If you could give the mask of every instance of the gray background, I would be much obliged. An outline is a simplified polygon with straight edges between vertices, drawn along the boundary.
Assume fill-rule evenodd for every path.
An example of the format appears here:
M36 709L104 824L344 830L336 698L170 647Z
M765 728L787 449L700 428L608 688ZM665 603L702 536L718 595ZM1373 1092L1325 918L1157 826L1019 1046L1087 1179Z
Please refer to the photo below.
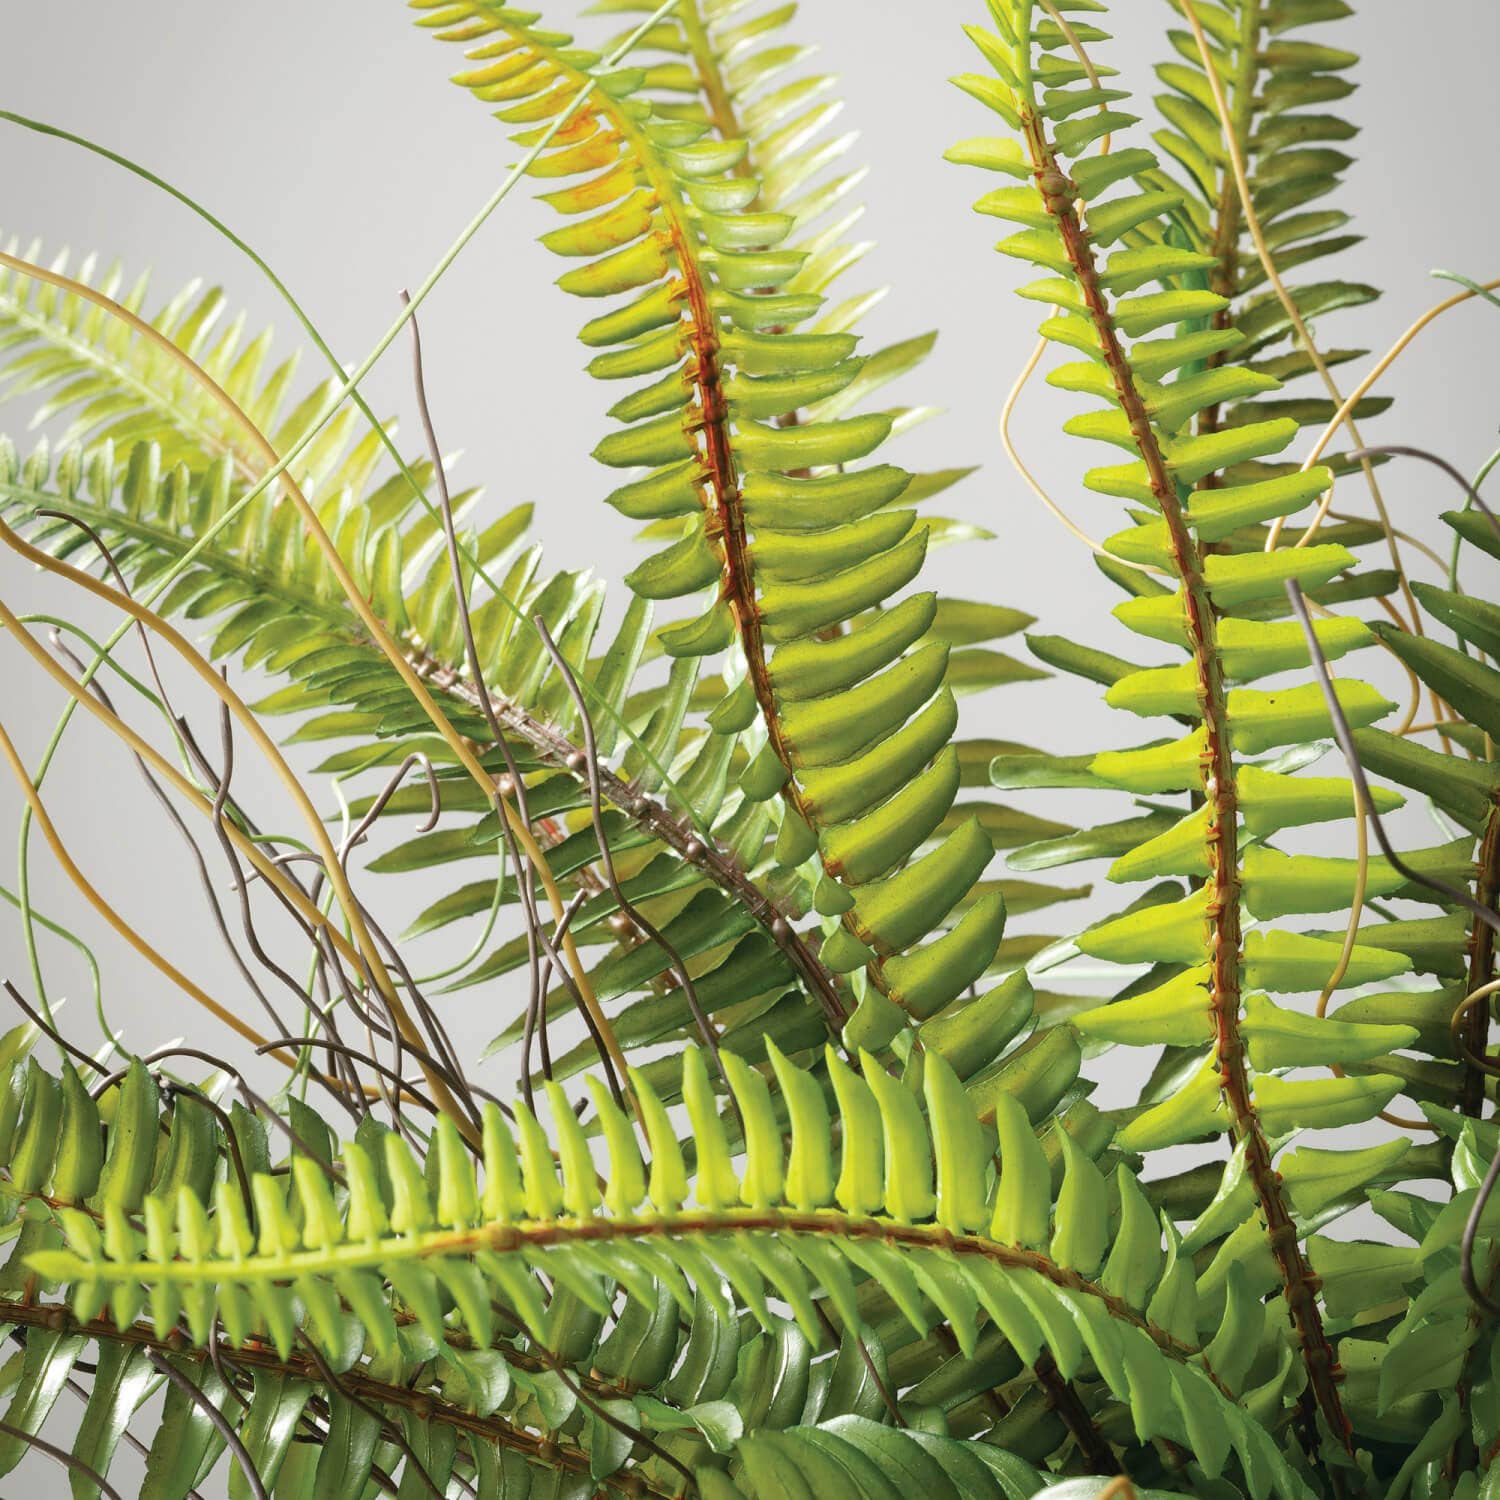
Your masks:
M302 299L342 359L357 360L392 317L400 287L416 284L515 157L499 129L467 95L443 82L461 60L414 29L398 3L268 0L256 5L154 3L14 7L6 37L3 104L107 142L195 194L252 240ZM1106 616L1117 595L1007 469L995 435L998 406L1031 341L1037 309L1012 297L1019 268L991 252L998 225L968 212L984 181L939 159L954 139L989 130L986 114L944 80L978 63L958 26L984 18L979 0L897 5L888 0L806 0L797 32L820 47L819 65L838 70L857 158L872 165L862 234L878 243L846 288L889 282L894 291L863 325L869 345L938 327L937 352L901 390L903 400L941 405L947 414L905 438L894 455L910 467L984 464L953 496L954 512L993 529L999 540L942 553L938 573L948 591L1017 605L1041 616L1041 627L1129 653L1127 638ZM606 427L603 393L582 374L581 304L549 289L561 266L533 241L556 221L523 190L481 232L428 303L423 320L431 397L444 447L464 452L457 479L484 484L492 511L532 499L553 566L591 566L616 579L638 555L626 523L599 503L609 480L587 455ZM1500 10L1483 0L1414 7L1385 0L1329 36L1362 54L1360 95L1343 107L1363 127L1340 202L1372 240L1344 258L1340 273L1387 289L1375 306L1339 315L1330 338L1378 350L1443 290L1428 274L1443 265L1483 278L1496 274L1496 212L1488 162L1494 107L1485 69L1500 43ZM161 295L193 276L219 282L256 323L275 322L283 353L297 344L294 322L248 264L186 211L122 172L71 147L0 124L0 232L120 258L131 272L153 264ZM72 732L55 774L53 810L75 854L104 891L194 976L229 993L228 970L173 843L114 743L82 724ZM1368 435L1428 444L1470 471L1496 441L1495 391L1482 361L1500 311L1479 307L1437 326L1383 386L1398 404ZM1073 683L1054 681L995 692L970 710L969 730L1075 751L1132 734ZM106 971L111 1012L140 1049L196 1026L184 1000L91 921L85 928ZM1057 431L1067 407L1038 382L1024 399L1015 430L1036 470L1096 536L1118 528L1118 512L1076 484L1083 462ZM0 642L0 713L33 763L62 699L10 643ZM1168 7L1131 0L1113 19L1126 36L1104 55L1145 95ZM1428 473L1405 466L1385 482L1400 525L1434 538L1433 513L1456 502ZM100 619L8 557L0 557L0 588L10 602ZM366 386L377 411L401 413L409 450L416 432L403 344ZM80 968L64 951L47 949L74 1035L95 1036ZM450 1012L463 1036L482 1042L514 1002L476 990ZM42 909L73 908L72 892L38 841L32 863ZM27 979L14 916L0 907L0 973ZM369 893L397 923L422 900L376 878ZM10 828L20 804L9 776L0 776L0 828ZM63 1493L60 1472L28 1467L47 1493ZM571 27L581 6L552 3L549 19ZM579 23L585 39L609 34L597 18ZM24 439L24 408L0 427ZM315 355L303 360L308 381L323 374ZM1075 810L1102 820L1098 800Z

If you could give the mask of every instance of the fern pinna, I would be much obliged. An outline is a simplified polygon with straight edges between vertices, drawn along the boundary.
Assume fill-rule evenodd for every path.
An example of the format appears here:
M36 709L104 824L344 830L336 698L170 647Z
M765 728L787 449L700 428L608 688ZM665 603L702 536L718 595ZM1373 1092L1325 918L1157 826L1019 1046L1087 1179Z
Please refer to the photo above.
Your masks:
M143 677L62 616L0 618L54 685L133 748L151 789L208 820L207 848L175 817L244 993L202 992L142 933L136 950L255 1049L222 1058L198 1035L138 1055L97 992L100 1050L59 1028L46 936L87 944L33 896L33 844L44 840L96 913L128 932L52 819L52 748L33 772L0 725L0 750L26 798L16 905L32 988L6 981L27 1021L0 1040L0 1318L18 1349L4 1371L0 1473L39 1453L65 1466L75 1496L336 1496L991 1497L1018 1500L1377 1495L1483 1500L1497 1443L1494 1063L1488 1041L1500 852L1493 746L1500 622L1473 575L1500 555L1500 526L1467 480L1446 577L1415 580L1380 488L1417 448L1365 444L1381 364L1344 396L1359 350L1320 346L1324 317L1376 295L1320 266L1359 244L1331 197L1355 132L1335 111L1355 61L1313 29L1347 14L1343 1L1178 0L1167 28L1155 153L1141 143L1088 0L989 0L991 28L968 27L985 69L957 81L1003 123L948 154L999 177L977 208L1009 224L999 250L1031 266L1051 384L1089 402L1067 432L1124 450L1084 486L1126 504L1125 522L1081 526L1136 644L1128 658L1085 645L1071 619L1026 638L1040 663L1164 732L1131 748L1052 754L1048 726L971 738L962 695L1048 674L994 646L1034 622L997 601L944 598L923 573L933 546L987 534L930 506L968 471L906 472L887 447L931 413L881 395L927 357L931 334L868 352L857 329L878 293L842 290L864 253L832 76L803 70L793 6L606 0L598 49L489 0L413 0L417 25L463 54L456 81L497 116L544 203L562 291L590 300L582 338L614 424L593 451L647 550L615 611L592 573L545 567L524 505L496 514L478 489L451 493L416 363L425 457L406 457L292 303L332 374L315 383L196 286L154 305L149 281L12 242L0 255L0 370L50 431L28 449L0 438L0 545L120 611L214 691L219 755L149 658ZM265 831L232 764L246 730L310 815L306 840ZM1007 919L1091 894L1032 876L1104 859L1105 911L1065 938L1007 929ZM1125 817L1073 827L992 795L1058 787L1134 800ZM255 717L288 715L338 796L327 826ZM447 880L397 938L352 881ZM1092 1078L1154 1050L1119 1108L1099 1108ZM252 715L209 662L278 678ZM478 1009L499 1033L476 1064L448 1025ZM1333 509L1335 488L1368 486L1374 521ZM175 760L134 731L120 698L165 729ZM167 617L209 630L201 656ZM1375 684L1407 680L1404 716Z

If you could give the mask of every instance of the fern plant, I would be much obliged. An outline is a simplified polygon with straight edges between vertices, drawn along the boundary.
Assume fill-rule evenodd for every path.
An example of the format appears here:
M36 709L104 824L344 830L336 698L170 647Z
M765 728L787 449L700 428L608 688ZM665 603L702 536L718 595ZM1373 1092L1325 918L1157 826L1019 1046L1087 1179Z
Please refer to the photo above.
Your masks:
M23 617L0 595L0 627L68 704L39 765L0 741L24 804L7 993L19 1014L0 1044L0 1318L15 1349L1 1371L0 1472L53 1459L75 1496L482 1496L845 1497L1404 1496L1480 1500L1499 1446L1491 1019L1500 868L1499 614L1475 580L1500 554L1500 522L1456 470L1452 564L1424 582L1380 489L1388 465L1435 455L1363 441L1382 373L1425 323L1343 389L1366 352L1321 344L1323 319L1376 296L1317 263L1359 253L1336 202L1354 57L1323 40L1343 0L1179 0L1166 29L1155 130L1127 111L1094 0L991 0L962 87L990 119L948 156L993 182L977 203L1043 314L1032 368L1084 403L1066 432L1125 453L1082 479L1124 515L1057 505L1119 599L1128 657L1087 643L1067 620L1026 638L1030 661L996 645L1037 622L997 600L947 598L923 572L934 547L988 536L932 507L968 470L909 473L894 457L927 408L883 404L933 346L930 334L867 351L857 328L874 295L842 288L863 255L831 76L804 71L793 11L722 0L607 0L594 46L491 0L413 0L412 9L520 155L476 225L526 180L546 204L562 291L590 301L580 335L608 412L593 454L644 548L613 599L592 572L545 568L526 506L494 514L478 490L452 494L415 353L422 454L404 452L357 388L465 242L462 238L352 375L246 241L145 167L69 135L207 219L282 292L328 375L310 384L212 290L153 302L149 281L12 242L0 256L0 376L47 432L0 442L0 539L11 557L106 605L122 623L102 642L66 613ZM211 993L117 911L56 819L54 753L80 711L119 737L183 841L239 985ZM205 1021L166 1046L117 1027L95 963L99 1037L57 1011L52 943L88 950L89 923L110 925ZM1012 739L1004 686L1047 676L1157 725L1143 744L1097 750ZM249 803L235 755L263 760L303 821L294 833ZM37 910L31 874L41 844L78 891L77 912ZM441 881L401 934L383 926L384 890ZM1050 788L1107 798L1082 828L1046 816ZM498 1018L477 1064L453 1029L472 1015ZM1136 1080L1122 1108L1090 1101L1104 1070ZM1066 938L1019 929L1040 909L1051 926L1091 896ZM236 688L247 667L277 682L254 706ZM1103 861L1072 886L1036 875Z

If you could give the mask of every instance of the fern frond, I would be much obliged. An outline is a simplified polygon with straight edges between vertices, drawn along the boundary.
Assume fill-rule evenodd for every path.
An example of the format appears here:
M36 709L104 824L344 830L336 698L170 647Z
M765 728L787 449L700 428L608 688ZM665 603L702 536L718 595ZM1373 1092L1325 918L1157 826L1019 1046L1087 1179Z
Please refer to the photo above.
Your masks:
M647 914L666 920L650 897L710 907L738 944L708 991L711 1006L728 1008L772 987L801 981L813 997L832 988L828 973L788 925L780 901L751 881L764 856L758 842L734 847L732 819L721 819L724 835L709 838L652 793L654 768L679 756L677 718L665 729L628 696L647 641L649 605L632 606L613 639L597 642L603 588L587 574L540 572L540 548L525 545L530 507L519 507L467 539L475 557L501 575L504 593L472 611L483 671L497 715L524 748L522 770L535 778L530 798L538 813L567 820L589 804L575 708L527 622L536 611L548 617L567 656L588 663L601 756L617 749L622 723L631 740L622 773L598 768L617 842L641 866L628 889ZM289 679L257 708L264 713L303 715L292 740L359 739L322 763L338 772L393 763L420 749L437 764L446 824L380 854L371 868L391 871L495 857L500 837L492 812L457 768L387 661L348 609L320 550L269 494L216 535L163 600L163 611L214 623L209 654L231 656ZM227 460L196 476L183 467L163 474L159 449L139 446L122 465L108 442L87 450L68 449L53 462L45 444L23 462L8 443L0 443L0 506L21 517L57 507L95 527L128 578L141 587L186 554L239 493ZM467 674L440 531L420 511L404 479L328 493L323 516L372 605L437 692L460 732L485 743L489 734ZM494 880L459 887L417 918L413 932L432 932L489 907L496 897ZM606 892L593 894L572 928L581 941L617 947L617 902ZM578 879L599 854L591 829L578 827L556 853L558 875ZM685 777L696 815L712 825L728 765ZM38 544L79 559L93 550L76 526L50 519L33 529ZM680 995L675 1009L652 1004L649 1041L689 1031L691 1018ZM524 943L499 949L467 977L473 984L524 962ZM641 952L613 996L656 978ZM460 520L478 504L478 491L454 497ZM386 808L395 817L419 805L399 792ZM552 1001L558 1015L573 1003L564 990ZM513 880L506 882L501 903L518 899ZM496 775L506 770L496 750L489 751ZM411 469L425 483L430 466L417 462ZM370 801L355 799L356 817Z
M1329 107L1351 94L1354 55L1298 33L1353 13L1343 3L1306 11L1249 0L1195 0L1195 12L1209 39L1213 61L1228 102L1233 142L1248 168L1252 202L1273 260L1304 320L1371 302L1379 293L1372 286L1340 279L1307 282L1303 268L1357 246L1362 237L1347 232L1348 215L1324 204L1352 159L1339 147L1357 135L1355 126ZM1251 244L1221 124L1192 32L1174 28L1167 35L1178 56L1156 70L1167 91L1156 100L1168 124L1154 139L1182 170L1191 191L1179 211L1195 246L1211 256L1206 285L1228 301L1215 323L1241 335L1235 347L1208 355L1208 368L1230 365L1271 374L1284 384L1314 371ZM1275 392L1230 396L1199 411L1196 430L1206 432L1271 417L1287 417L1302 426L1327 424L1334 404L1321 392L1301 399ZM1387 409L1387 397L1363 400L1352 414L1358 420ZM1338 347L1323 353L1329 367L1357 358L1366 351Z
M1098 99L1057 24L1026 2L993 5L1000 33L970 32L997 74L956 80L1007 123L1016 139L969 141L949 155L1017 181L981 198L977 208L1021 226L997 248L1046 272L1022 294L1056 306L1041 330L1051 343L1084 357L1058 367L1048 379L1096 403L1066 424L1069 433L1122 447L1134 461L1088 473L1088 488L1133 502L1132 525L1107 543L1116 556L1166 569L1177 589L1139 580L1115 616L1137 635L1183 649L1187 661L1167 666L1103 663L1110 704L1141 716L1172 716L1193 726L1183 739L1083 758L1054 784L1077 784L1076 777L1140 796L1190 791L1199 805L1178 821L1118 825L1115 847L1087 838L1066 859L1114 855L1111 880L1169 882L1076 940L1084 955L1151 968L1119 1001L1078 1018L1082 1029L1105 1040L1183 1048L1173 1087L1156 1090L1121 1122L1120 1147L1148 1151L1226 1130L1240 1149L1245 1186L1236 1201L1242 1229L1266 1237L1298 1333L1312 1397L1340 1443L1352 1442L1301 1220L1273 1164L1275 1143L1289 1132L1371 1120L1404 1086L1400 1075L1376 1071L1324 1080L1284 1078L1286 1070L1397 1052L1416 1037L1410 1026L1361 1030L1274 1006L1268 995L1392 977L1409 969L1419 936L1397 924L1362 929L1345 966L1334 934L1244 927L1245 922L1348 908L1352 865L1273 851L1268 842L1289 830L1351 813L1354 789L1344 778L1301 779L1249 758L1327 735L1330 719L1316 683L1268 689L1243 685L1310 665L1301 627L1281 621L1286 580L1315 591L1355 563L1341 542L1266 554L1256 526L1302 508L1330 482L1328 471L1267 468L1300 425L1285 414L1203 426L1199 416L1225 399L1275 392L1270 373L1204 362L1242 343L1227 294L1202 285L1215 261L1173 231L1183 195L1157 181L1152 153L1135 145L1102 157L1085 154L1104 131L1124 132L1132 118ZM1342 712L1357 727L1371 725L1392 707L1363 681L1337 683ZM1374 639L1366 625L1340 618L1315 625L1322 654L1335 658ZM1065 642L1048 659L1099 679L1102 667ZM1470 840L1426 857L1467 876ZM1433 902L1431 891L1396 885L1401 896Z
M891 1078L866 1054L863 1078L830 1056L832 1104L819 1075L792 1065L774 1047L765 1072L723 1054L746 1147L733 1154L705 1063L696 1049L671 1064L692 1132L685 1143L644 1072L632 1077L649 1150L643 1155L627 1118L591 1078L595 1123L583 1126L557 1083L548 1085L550 1134L524 1103L486 1107L482 1180L451 1120L440 1116L423 1165L399 1136L367 1123L341 1148L304 1106L291 1117L298 1142L285 1177L271 1176L264 1123L235 1106L239 1175L216 1115L179 1093L167 1122L167 1152L154 1168L158 1099L149 1072L138 1062L118 1085L108 1125L71 1070L58 1082L29 1062L24 1099L4 1154L10 1196L30 1205L3 1283L15 1291L29 1275L64 1286L73 1320L60 1324L76 1358L85 1337L133 1337L142 1312L158 1347L185 1325L179 1356L225 1341L284 1374L315 1381L300 1351L305 1340L349 1380L342 1396L415 1361L439 1381L444 1404L430 1409L440 1427L454 1402L487 1390L511 1427L532 1426L528 1396L549 1416L538 1365L554 1359L620 1382L634 1421L691 1429L734 1381L741 1411L753 1400L755 1361L711 1356L705 1345L731 1336L730 1352L756 1337L726 1319L741 1305L785 1351L765 1374L808 1360L826 1341L816 1297L846 1332L837 1360L850 1360L849 1334L881 1341L862 1282L922 1336L941 1318L971 1361L991 1325L1026 1365L1048 1360L1065 1381L1087 1368L1129 1412L1136 1440L1188 1443L1209 1475L1236 1461L1252 1496L1306 1492L1233 1398L1263 1359L1276 1363L1277 1327L1235 1274L1211 1339L1202 1338L1194 1271L1169 1228L1166 1242L1131 1173L1120 1170L1114 1226L1106 1177L1064 1130L1056 1135L1063 1166L1055 1203L1048 1158L1013 1096L998 1094L983 1126L952 1069L930 1051L919 1083ZM582 1443L596 1465L608 1440L615 1473L633 1454L596 1428ZM777 1464L737 1449L755 1495ZM13 1075L29 1040L24 1027L4 1040ZM601 1183L589 1145L599 1131L609 1166ZM799 1401L785 1415L835 1415ZM771 1310L775 1299L792 1309L791 1325ZM53 1357L39 1340L38 1369Z
M659 632L684 693L698 678L704 658L728 652L722 681L709 685L706 755L728 764L724 743L734 754L745 838L775 837L775 859L803 898L830 921L819 956L832 971L856 975L852 1044L876 1047L954 1003L993 963L1004 927L1004 898L992 891L957 918L952 914L986 868L993 846L978 819L944 829L962 777L950 739L957 716L932 593L882 607L918 575L928 538L913 509L894 509L910 478L890 463L857 468L899 425L891 413L830 414L784 426L777 419L848 392L863 369L847 332L797 332L820 311L821 295L798 284L806 252L780 249L793 225L791 215L757 210L758 184L741 174L747 143L714 139L703 122L654 113L636 71L606 76L594 98L533 172L560 185L545 200L573 221L543 238L554 250L585 262L559 280L577 295L632 299L586 324L583 342L602 351L589 366L601 378L654 377L612 409L623 425L595 450L606 466L650 470L609 497L626 515L680 527L680 538L627 576L636 595L654 599L708 597L701 615ZM421 22L466 47L475 66L458 79L509 124L527 126L548 119L596 60L497 4L421 2ZM915 863L907 863L942 833L947 836Z

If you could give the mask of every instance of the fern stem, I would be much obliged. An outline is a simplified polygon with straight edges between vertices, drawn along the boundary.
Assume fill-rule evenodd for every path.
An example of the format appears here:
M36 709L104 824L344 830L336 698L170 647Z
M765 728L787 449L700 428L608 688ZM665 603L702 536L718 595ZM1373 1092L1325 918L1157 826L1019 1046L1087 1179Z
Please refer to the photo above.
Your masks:
M832 1031L839 1032L849 1014L834 977L793 924L790 916L713 837L706 837L677 817L666 803L639 792L600 761L597 765L601 795L633 822L700 870L747 911L785 955L822 1008ZM491 696L497 714L508 729L527 742L549 765L573 774L586 784L588 768L578 760L583 750L559 729L534 718L512 700ZM470 706L478 707L478 691L451 668L414 652L408 659L442 689Z
M1242 227L1239 193L1232 169L1221 172L1209 252L1216 262L1210 275L1210 290L1232 301L1239 293L1240 234ZM1227 120L1242 151L1246 148L1253 109L1253 95L1262 22L1260 0L1249 0L1240 6L1240 27L1235 49L1235 63L1230 84L1234 103ZM1196 428L1200 434L1216 431L1220 425L1221 403L1215 402L1201 410ZM1213 315L1213 326L1221 330L1233 324L1233 308L1227 304ZM1205 363L1211 368L1223 364L1225 351L1215 351ZM1221 477L1214 472L1203 479L1202 488L1218 487Z
M741 905L778 946L821 1007L834 1033L841 1029L849 1014L836 982L811 945L793 926L792 915L754 881L736 858L711 837L681 820L665 802L638 792L601 762L598 767L603 796L634 824L695 865L725 893ZM348 611L319 599L312 591L293 595L284 579L273 579L246 564L231 551L216 548L210 556L214 571L237 578L260 594L275 592L286 599L288 607L346 631L353 642L374 647L374 642L358 632ZM588 770L577 761L583 748L557 727L541 722L513 700L490 694L501 721L554 768L586 779ZM185 551L188 540L172 530L114 507L87 504L78 497L68 497L70 512L141 540L155 550L171 554ZM403 642L405 658L417 675L470 708L479 708L478 692L457 668L426 654L411 641ZM20 485L0 483L0 497L10 497L30 509L57 503L56 497Z
M723 555L721 594L733 613L750 680L772 748L788 774L780 793L786 805L815 829L819 823L797 784L771 682L754 579L728 406L723 394L719 321L710 303L710 291L695 248L695 233L676 181L657 165L657 154L634 119L605 96L596 107L608 114L622 137L630 143L663 212L689 317L687 333L693 357L689 370L700 406L701 459L706 469L702 499L709 538L719 540ZM530 44L548 53L554 66L576 80L590 77L560 50L549 50L529 35ZM832 1016L834 1006L848 1014L830 972L825 970L831 993L819 988L819 998ZM866 967L872 983L884 994L887 988L878 959ZM830 877L836 878L819 851L820 864Z
M695 375L705 416L703 430L713 503L712 519L716 521L724 555L722 591L734 617L750 680L770 742L787 775L780 794L788 810L816 830L820 823L798 784L772 686L753 576L753 569L726 402L722 392L718 324L709 305L706 288L688 252L680 224L673 229L691 312ZM889 992L879 957L865 968L872 984L883 994ZM818 862L829 878L838 878L819 848ZM853 933L850 914L844 914L843 923Z
M353 932L354 945L344 944L347 958L380 990L395 1024L412 1043L420 1039L388 973L351 889L345 870L308 795L257 718L213 668L179 632L148 607L24 541L1 519L0 540L30 562L62 577L114 606L167 642L238 719L277 774L305 818L330 883ZM27 651L70 693L153 765L202 809L208 800L118 719L90 698L85 688L53 663L1 600L0 617ZM442 1078L423 1063L423 1070L439 1106L453 1117L460 1129L477 1141L477 1130ZM251 841L221 823L263 876L285 891L286 881ZM248 1040L263 1041L230 1012L199 991L194 996Z
M346 369L306 310L270 264L250 244L190 194L138 162L80 134L1 108L0 119L37 133L67 142L118 166L179 202L212 228L251 263L284 302L335 376L342 379ZM441 520L436 506L432 503L383 424L356 385L349 388L348 397L368 425L417 502L435 523ZM669 771L622 718L617 710L595 693L592 684L585 682L583 688L669 787L676 785ZM518 622L530 625L524 613L498 583L472 546L461 537L459 543L465 562ZM621 60L642 33L640 27L610 56L613 61ZM645 24L654 23L672 7L669 0ZM250 469L245 476L253 482L256 474Z
M1241 926L1236 784L1223 667L1216 637L1216 614L1208 593L1200 552L1115 328L1094 261L1089 237L1077 214L1077 188L1062 169L1034 106L1022 101L1022 125L1038 187L1076 277L1122 412L1126 417L1166 528L1174 567L1181 580L1187 641L1197 673L1206 742L1201 768L1203 795L1211 810L1207 840L1210 998L1222 1092L1230 1110L1232 1137L1245 1148L1247 1172L1253 1183L1310 1380L1302 1402L1305 1420L1316 1406L1344 1447L1352 1452L1352 1429L1338 1392L1339 1372L1335 1352L1325 1332L1316 1294L1317 1280L1304 1253L1253 1101L1240 1022ZM1316 1451L1315 1432L1307 1431L1309 1451Z

